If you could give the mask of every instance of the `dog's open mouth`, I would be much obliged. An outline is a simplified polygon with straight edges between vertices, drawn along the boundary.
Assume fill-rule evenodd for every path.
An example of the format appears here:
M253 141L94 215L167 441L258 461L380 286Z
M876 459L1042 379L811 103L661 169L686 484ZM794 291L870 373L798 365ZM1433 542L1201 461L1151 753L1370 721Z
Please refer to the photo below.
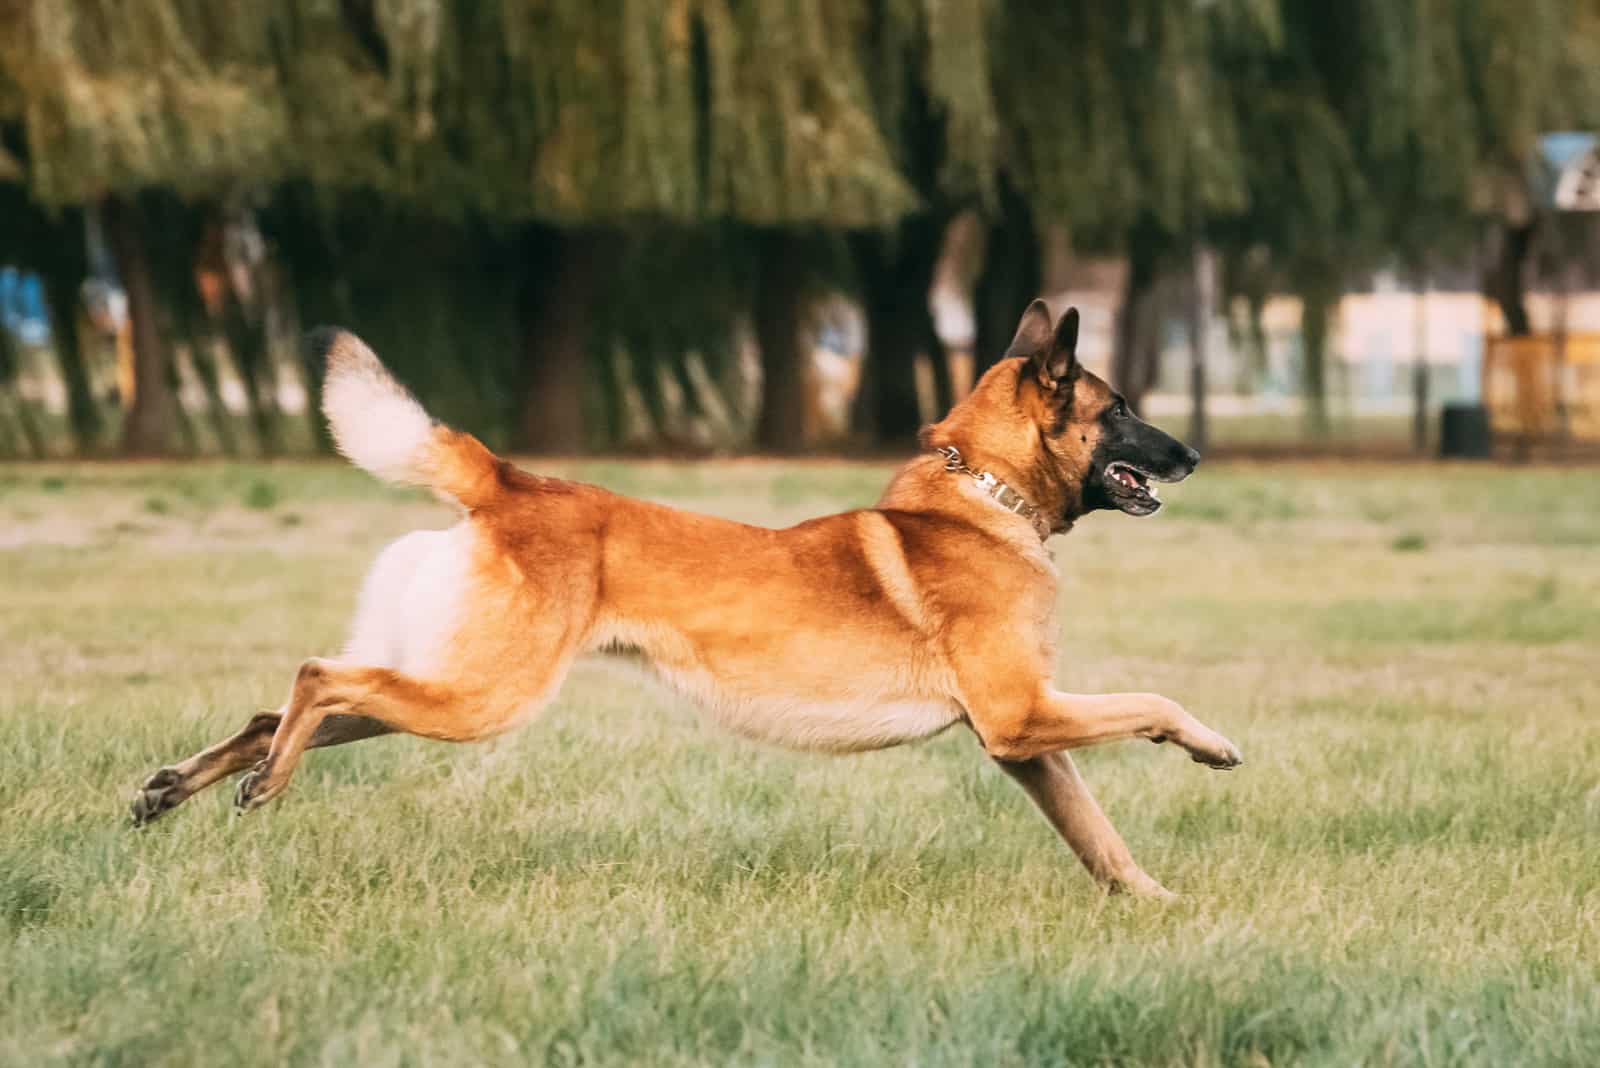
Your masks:
M1107 493L1119 509L1129 514L1140 516L1151 514L1161 507L1161 502L1153 482L1158 481L1172 481L1123 461L1112 461L1105 469L1102 475L1102 482Z

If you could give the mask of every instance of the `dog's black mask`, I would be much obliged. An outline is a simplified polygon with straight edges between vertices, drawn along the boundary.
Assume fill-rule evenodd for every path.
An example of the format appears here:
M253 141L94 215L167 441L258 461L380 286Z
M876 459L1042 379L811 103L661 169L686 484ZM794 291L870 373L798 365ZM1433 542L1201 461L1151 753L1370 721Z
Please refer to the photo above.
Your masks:
M1181 481L1193 472L1200 458L1198 453L1170 435L1138 418L1120 396L1115 396L1101 414L1101 434L1091 456L1088 473L1083 482L1082 503L1084 512L1099 509L1118 509L1131 515L1142 516L1154 513L1162 505L1151 483Z

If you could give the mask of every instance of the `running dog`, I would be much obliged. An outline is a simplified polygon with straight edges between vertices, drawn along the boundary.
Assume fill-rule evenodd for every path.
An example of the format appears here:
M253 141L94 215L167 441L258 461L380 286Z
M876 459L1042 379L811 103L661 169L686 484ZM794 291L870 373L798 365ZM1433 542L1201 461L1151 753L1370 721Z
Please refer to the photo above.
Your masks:
M1150 693L1083 695L1055 690L1057 571L1044 540L1097 508L1147 516L1161 507L1154 483L1180 481L1196 468L1198 453L1136 417L1117 393L1077 361L1077 309L1054 322L1045 303L1028 307L1007 353L945 418L922 432L927 451L898 470L876 508L841 513L776 531L696 514L517 469L466 433L436 424L355 335L328 329L312 335L328 364L322 405L341 453L381 479L426 487L465 511L454 527L409 533L382 551L366 578L346 648L337 659L312 658L301 664L282 707L253 717L238 734L150 777L132 804L135 823L151 821L213 783L246 769L234 797L239 810L257 809L285 791L305 750L395 732L451 741L483 740L520 725L554 697L575 658L587 651L630 646L724 725L745 736L800 749L853 753L913 742L965 723L1000 767L1020 784L1097 880L1110 889L1160 897L1168 893L1138 866L1078 775L1067 750L1129 738L1173 742L1206 766L1228 770L1242 761L1234 745L1169 699Z

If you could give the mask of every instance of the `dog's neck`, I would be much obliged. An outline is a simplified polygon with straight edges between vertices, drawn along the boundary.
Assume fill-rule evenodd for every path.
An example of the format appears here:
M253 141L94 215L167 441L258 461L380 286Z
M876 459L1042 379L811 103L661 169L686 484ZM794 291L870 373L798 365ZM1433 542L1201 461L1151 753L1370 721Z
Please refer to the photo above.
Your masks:
M922 443L931 450L958 449L963 465L977 473L987 473L1020 495L1043 518L1049 533L1065 533L1081 513L1081 486L1060 469L1035 424L1017 410L1014 399L1017 387L1014 375L995 374L1006 370L999 367L983 378L973 393L955 406L944 420L925 429ZM946 454L938 453L940 464L947 463Z
M1051 518L1032 504L1025 495L989 471L974 468L967 464L956 446L942 446L933 450L944 459L945 472L971 479L980 490L1007 511L1020 516L1028 521L1043 542L1054 532Z

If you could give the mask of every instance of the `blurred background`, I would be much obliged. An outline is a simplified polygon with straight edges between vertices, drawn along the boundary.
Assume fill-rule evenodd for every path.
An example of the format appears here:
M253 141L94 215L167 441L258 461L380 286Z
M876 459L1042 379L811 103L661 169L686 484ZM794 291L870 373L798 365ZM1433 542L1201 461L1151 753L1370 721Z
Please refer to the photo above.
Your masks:
M0 0L0 456L308 454L327 445L315 413L318 378L296 344L303 328L329 321L357 329L436 414L502 449L531 453L891 453L902 450L1002 352L1023 306L1038 293L1085 311L1084 356L1145 412L1207 448L1263 453L1582 455L1600 448L1600 9L1596 0L1137 0L1113 6L1086 0L284 0Z

